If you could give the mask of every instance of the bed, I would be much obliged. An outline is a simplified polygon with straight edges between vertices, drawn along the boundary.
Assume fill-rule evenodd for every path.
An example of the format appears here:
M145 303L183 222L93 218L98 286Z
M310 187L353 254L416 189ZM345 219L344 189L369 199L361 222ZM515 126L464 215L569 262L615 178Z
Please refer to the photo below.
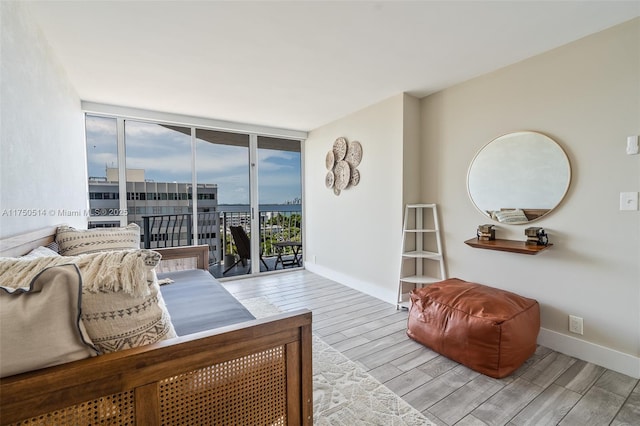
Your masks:
M300 310L256 320L229 294L211 286L212 277L207 273L208 250L206 245L182 248L158 249L164 261L193 266L190 270L163 272L158 274L159 278L170 278L174 282L161 287L179 337L136 348L124 350L3 378L0 382L0 423L4 425L95 424L123 425L190 424L239 424L302 425L312 424L311 311ZM18 256L53 241L57 227L51 227L0 240L0 256ZM225 296L224 311L216 315L199 317L202 307ZM210 292L202 296L203 287Z

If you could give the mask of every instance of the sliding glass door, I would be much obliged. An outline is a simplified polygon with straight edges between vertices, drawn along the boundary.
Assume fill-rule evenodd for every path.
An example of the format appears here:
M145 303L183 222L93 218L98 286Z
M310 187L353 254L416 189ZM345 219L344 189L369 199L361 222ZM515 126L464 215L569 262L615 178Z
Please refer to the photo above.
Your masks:
M258 165L257 172L259 216L260 220L259 224L261 237L260 246L262 258L268 260L266 266L273 270L288 268L302 267L302 218L301 143L297 140L257 136L257 153Z
M217 200L213 209L207 208L206 212L213 211L218 218L219 248L213 255L210 271L218 279L250 272L251 264L250 245L245 239L249 240L251 233L251 196L249 159L250 161L250 140L249 135L212 130L196 129L196 173L199 192L202 186L215 188ZM205 212L198 204L198 211ZM198 203L203 201L198 196Z
M198 183L217 187L217 204L221 240L219 252L215 254L216 262L211 271L214 276L221 278L302 266L301 228L302 224L301 197L301 156L300 141L218 131L196 129L196 167Z

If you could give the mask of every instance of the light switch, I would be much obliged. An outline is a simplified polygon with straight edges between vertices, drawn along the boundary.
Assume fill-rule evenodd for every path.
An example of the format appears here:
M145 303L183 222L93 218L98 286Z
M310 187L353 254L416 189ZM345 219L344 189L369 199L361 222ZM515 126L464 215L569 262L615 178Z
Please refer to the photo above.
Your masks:
M640 153L639 152L639 139L638 135L633 135L635 136L629 136L627 139L627 143L626 152L628 155L632 155Z
M638 210L638 192L620 192L620 210Z

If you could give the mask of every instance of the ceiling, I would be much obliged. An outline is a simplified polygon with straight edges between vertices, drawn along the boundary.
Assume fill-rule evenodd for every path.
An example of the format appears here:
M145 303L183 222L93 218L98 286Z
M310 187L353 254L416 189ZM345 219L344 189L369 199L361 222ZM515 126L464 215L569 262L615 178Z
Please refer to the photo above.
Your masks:
M562 45L640 15L640 0L630 1L322 1L256 1L36 1L28 2L38 25L82 100L144 109L299 130L310 130L394 95L404 92L421 97Z

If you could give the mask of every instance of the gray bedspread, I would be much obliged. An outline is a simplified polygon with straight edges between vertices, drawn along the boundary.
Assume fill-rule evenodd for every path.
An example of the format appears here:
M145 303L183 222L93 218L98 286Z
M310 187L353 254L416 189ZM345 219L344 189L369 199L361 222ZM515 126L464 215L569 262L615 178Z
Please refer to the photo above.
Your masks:
M160 288L176 332L180 336L255 319L253 315L218 282L212 275L203 270L186 270L158 274L158 279L171 278L175 283L162 285Z

